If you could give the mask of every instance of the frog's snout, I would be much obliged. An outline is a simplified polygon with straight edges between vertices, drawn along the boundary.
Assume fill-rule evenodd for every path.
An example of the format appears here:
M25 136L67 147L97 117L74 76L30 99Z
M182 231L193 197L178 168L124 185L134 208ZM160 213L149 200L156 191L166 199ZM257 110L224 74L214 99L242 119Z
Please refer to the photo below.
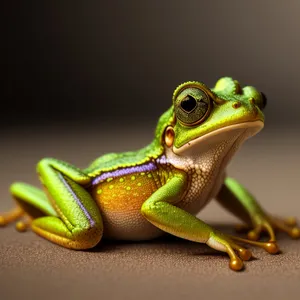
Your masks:
M242 118L243 120L247 120L252 121L259 120L264 121L264 117L262 112L263 102L263 101L258 100L253 97L249 97L247 100L241 101L236 101L232 102L232 107L234 110L233 118L237 118L238 119Z
M249 98L249 102L253 105L258 107L261 111L264 110L267 104L267 99L266 95L262 92L259 93L260 97L256 97L256 99L253 97Z
M267 98L265 94L261 92L260 93L260 97L257 99L253 98L255 97L250 97L248 100L253 107L257 107L256 106L261 110L265 110L264 109L266 106L267 102Z

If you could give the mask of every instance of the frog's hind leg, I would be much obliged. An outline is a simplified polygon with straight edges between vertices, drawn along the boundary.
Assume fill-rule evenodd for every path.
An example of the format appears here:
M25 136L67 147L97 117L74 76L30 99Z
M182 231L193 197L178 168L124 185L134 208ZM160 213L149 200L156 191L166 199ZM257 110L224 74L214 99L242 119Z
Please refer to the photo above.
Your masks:
M103 225L101 215L98 206L92 197L84 187L89 185L91 179L79 169L67 163L51 158L45 158L39 162L37 169L50 201L58 216L45 216L33 220L31 226L32 230L41 236L55 243L67 248L76 249L88 249L94 247L101 240L103 232Z
M11 191L13 198L17 201L18 207L12 211L0 217L0 224L5 225L21 218L24 216L29 217L30 221L24 222L18 222L16 226L18 230L23 231L29 225L34 232L43 237L55 243L67 248L76 249L86 249L94 247L101 239L103 232L103 225L101 215L98 206L84 187L88 185L91 179L80 170L71 165L55 159L45 158L39 162L37 169L46 192L24 183L14 183L11 187Z
M51 205L45 193L41 190L28 184L18 182L11 184L10 191L17 204L16 208L7 213L0 216L0 226L3 226L18 220L25 217L27 220L26 222L20 221L16 223L16 229L20 231L25 231L30 224L32 220L42 216L57 216L57 214Z

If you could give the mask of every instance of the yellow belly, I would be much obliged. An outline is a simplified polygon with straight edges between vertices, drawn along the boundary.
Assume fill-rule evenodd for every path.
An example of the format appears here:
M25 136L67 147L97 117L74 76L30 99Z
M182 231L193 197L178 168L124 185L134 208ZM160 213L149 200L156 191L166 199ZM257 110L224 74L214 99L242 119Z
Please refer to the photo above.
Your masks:
M141 215L140 210L142 205L161 185L155 173L147 172L141 172L113 178L108 178L93 187L91 191L92 196L96 201L100 209L104 224L104 237L116 239L135 240L144 240L156 237L162 234L162 231L157 228L150 223Z

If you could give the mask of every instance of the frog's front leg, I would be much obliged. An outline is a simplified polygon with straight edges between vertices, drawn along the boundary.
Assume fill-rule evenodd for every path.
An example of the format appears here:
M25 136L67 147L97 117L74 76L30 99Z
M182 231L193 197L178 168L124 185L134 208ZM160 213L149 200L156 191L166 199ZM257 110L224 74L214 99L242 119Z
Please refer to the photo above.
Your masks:
M205 243L215 249L223 252L227 252L230 258L230 267L234 270L241 270L243 267L243 260L248 260L251 256L251 252L234 243L230 237L217 231L199 219L180 208L173 205L180 199L186 183L186 176L179 174L168 181L165 185L160 188L146 200L141 209L143 216L154 225L166 232L185 239L201 243ZM242 259L242 260L236 254L235 250Z
M266 231L270 237L270 242L275 242L276 239L274 231L277 230L283 231L289 234L293 238L300 238L300 229L296 226L296 222L294 218L290 218L283 220L271 216L265 212L255 199L242 185L232 178L227 177L219 193L216 197L220 204L241 219L246 222L249 226L248 238L252 240L259 240L261 232Z
M34 232L47 239L62 246L73 249L86 249L91 248L99 242L102 236L103 230L102 218L99 209L89 193L85 190L84 186L88 185L91 179L79 169L67 163L51 158L45 158L38 163L37 170L40 176L41 181L45 188L49 201L44 193L36 188L20 183L16 183L12 185L11 190L12 194L26 214L32 218L31 227Z

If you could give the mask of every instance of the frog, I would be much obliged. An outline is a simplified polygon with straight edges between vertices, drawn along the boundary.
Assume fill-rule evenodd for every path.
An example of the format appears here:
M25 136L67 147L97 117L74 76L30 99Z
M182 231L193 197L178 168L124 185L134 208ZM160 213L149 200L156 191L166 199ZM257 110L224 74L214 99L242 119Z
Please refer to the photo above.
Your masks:
M227 166L244 142L258 133L263 129L265 121L264 111L267 101L266 95L253 86L242 86L239 82L231 77L220 77L212 89L200 81L188 81L181 84L174 90L171 107L160 116L151 143L139 150L120 153L110 153L100 156L84 169L80 169L69 163L53 158L44 158L39 161L36 168L43 190L22 182L14 182L10 187L10 192L17 205L14 209L0 215L0 226L15 223L16 229L22 232L30 229L38 235L56 244L69 249L78 250L90 249L96 247L102 239L138 241L147 241L168 234L197 243L205 244L215 250L228 254L230 270L239 271L245 268L245 262L254 257L249 246L260 247L272 255L280 251L275 235L279 230L296 239L300 237L300 231L295 218L279 218L269 214L257 201L251 192L235 179L227 175ZM213 199L243 222L239 230L246 230L246 236L226 234L201 220L197 214ZM267 240L261 239L263 233L267 235Z

